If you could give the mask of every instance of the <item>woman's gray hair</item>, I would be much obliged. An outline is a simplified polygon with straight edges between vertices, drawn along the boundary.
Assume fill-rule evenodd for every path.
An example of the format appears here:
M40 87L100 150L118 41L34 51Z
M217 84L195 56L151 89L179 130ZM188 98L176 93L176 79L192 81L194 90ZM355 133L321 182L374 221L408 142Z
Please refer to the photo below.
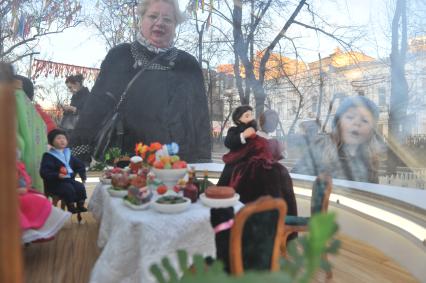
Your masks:
M184 14L180 11L179 7L178 0L141 0L138 6L138 7L137 11L140 18L142 20L146 12L151 4L155 2L162 2L167 3L173 6L174 10L174 14L176 21L176 26L184 22L185 18Z

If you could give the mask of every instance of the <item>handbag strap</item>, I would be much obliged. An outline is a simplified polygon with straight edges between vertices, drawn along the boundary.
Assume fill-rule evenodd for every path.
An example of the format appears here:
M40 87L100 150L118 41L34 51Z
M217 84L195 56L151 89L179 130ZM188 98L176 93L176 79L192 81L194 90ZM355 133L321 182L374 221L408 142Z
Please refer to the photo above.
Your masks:
M146 71L149 66L161 57L165 55L168 52L161 52L163 53L159 53L153 58L143 67L137 72L127 85L120 98L120 99L115 108L115 112L117 112L119 111L121 106L126 98L128 94L128 91L133 84L140 75L145 71Z

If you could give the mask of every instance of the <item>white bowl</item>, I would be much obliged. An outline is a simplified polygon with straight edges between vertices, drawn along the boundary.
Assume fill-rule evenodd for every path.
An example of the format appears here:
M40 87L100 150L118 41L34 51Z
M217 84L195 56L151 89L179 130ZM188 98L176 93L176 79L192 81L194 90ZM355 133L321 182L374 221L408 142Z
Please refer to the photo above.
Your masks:
M133 204L125 199L123 199L123 201L124 205L134 210L143 210L147 209L150 205L151 202L143 203L145 204L137 205Z
M108 190L109 194L113 197L119 197L121 198L127 195L128 193L127 189L123 190L115 190L110 187L109 189L108 187Z
M100 182L103 184L109 184L110 186L111 182L111 179L103 178L104 177L99 177Z
M179 179L184 177L187 172L187 168L179 169L165 169L151 168L152 171L158 179L160 179L170 190L175 185Z
M188 198L184 197L185 201L186 202L175 204L162 204L155 202L157 201L152 202L152 205L155 210L162 213L169 213L167 214L179 213L185 211L190 206L191 202L192 201Z
M238 203L240 197L239 194L236 193L232 198L220 199L207 198L203 192L200 196L200 199L203 204L209 207L216 208L220 208L233 206Z

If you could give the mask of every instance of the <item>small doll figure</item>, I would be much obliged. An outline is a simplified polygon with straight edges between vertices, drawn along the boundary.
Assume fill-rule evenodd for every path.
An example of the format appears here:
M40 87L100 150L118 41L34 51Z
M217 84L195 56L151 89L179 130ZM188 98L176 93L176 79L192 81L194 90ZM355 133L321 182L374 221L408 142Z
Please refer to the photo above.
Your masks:
M277 112L271 109L269 109L260 114L259 119L259 128L256 134L259 136L264 138L268 140L270 145L270 150L273 151L274 155L280 157L277 159L287 158L287 153L285 144L282 143L276 139L271 137L270 134L276 130L279 123L279 116Z
M55 129L48 133L48 142L52 147L48 152L44 153L41 163L40 170L40 174L44 181L46 191L61 198L65 202L68 209L71 213L86 212L87 210L84 206L84 204L86 197L85 185L75 180L76 174L79 174L84 183L86 179L86 172L84 163L71 155L71 150L67 147L68 143L66 132L60 129Z
M229 128L224 144L232 152L238 151L242 147L247 143L247 140L256 136L257 124L255 118L253 114L253 108L248 105L242 105L235 109L232 115L232 119L236 126ZM219 186L228 186L233 172L234 164L226 164L217 184Z

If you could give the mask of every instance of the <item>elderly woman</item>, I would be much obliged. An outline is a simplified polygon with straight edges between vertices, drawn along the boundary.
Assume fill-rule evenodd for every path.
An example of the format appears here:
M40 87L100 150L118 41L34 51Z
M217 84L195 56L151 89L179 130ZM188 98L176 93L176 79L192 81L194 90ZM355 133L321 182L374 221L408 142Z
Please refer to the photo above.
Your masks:
M121 144L122 151L132 154L136 143L141 141L148 144L152 142L168 143L175 142L179 144L181 158L189 162L205 162L211 160L211 134L207 103L202 72L195 58L189 54L172 46L176 27L184 20L176 0L143 0L138 7L139 15L141 19L140 28L136 41L119 45L110 50L102 63L100 73L93 88L92 93L80 117L78 124L71 137L71 142L73 146L93 143L100 125L108 114L112 112L120 99L123 92L131 81L139 71L143 70L129 87L126 98L120 108L123 125L123 134ZM79 146L74 152L78 153Z

